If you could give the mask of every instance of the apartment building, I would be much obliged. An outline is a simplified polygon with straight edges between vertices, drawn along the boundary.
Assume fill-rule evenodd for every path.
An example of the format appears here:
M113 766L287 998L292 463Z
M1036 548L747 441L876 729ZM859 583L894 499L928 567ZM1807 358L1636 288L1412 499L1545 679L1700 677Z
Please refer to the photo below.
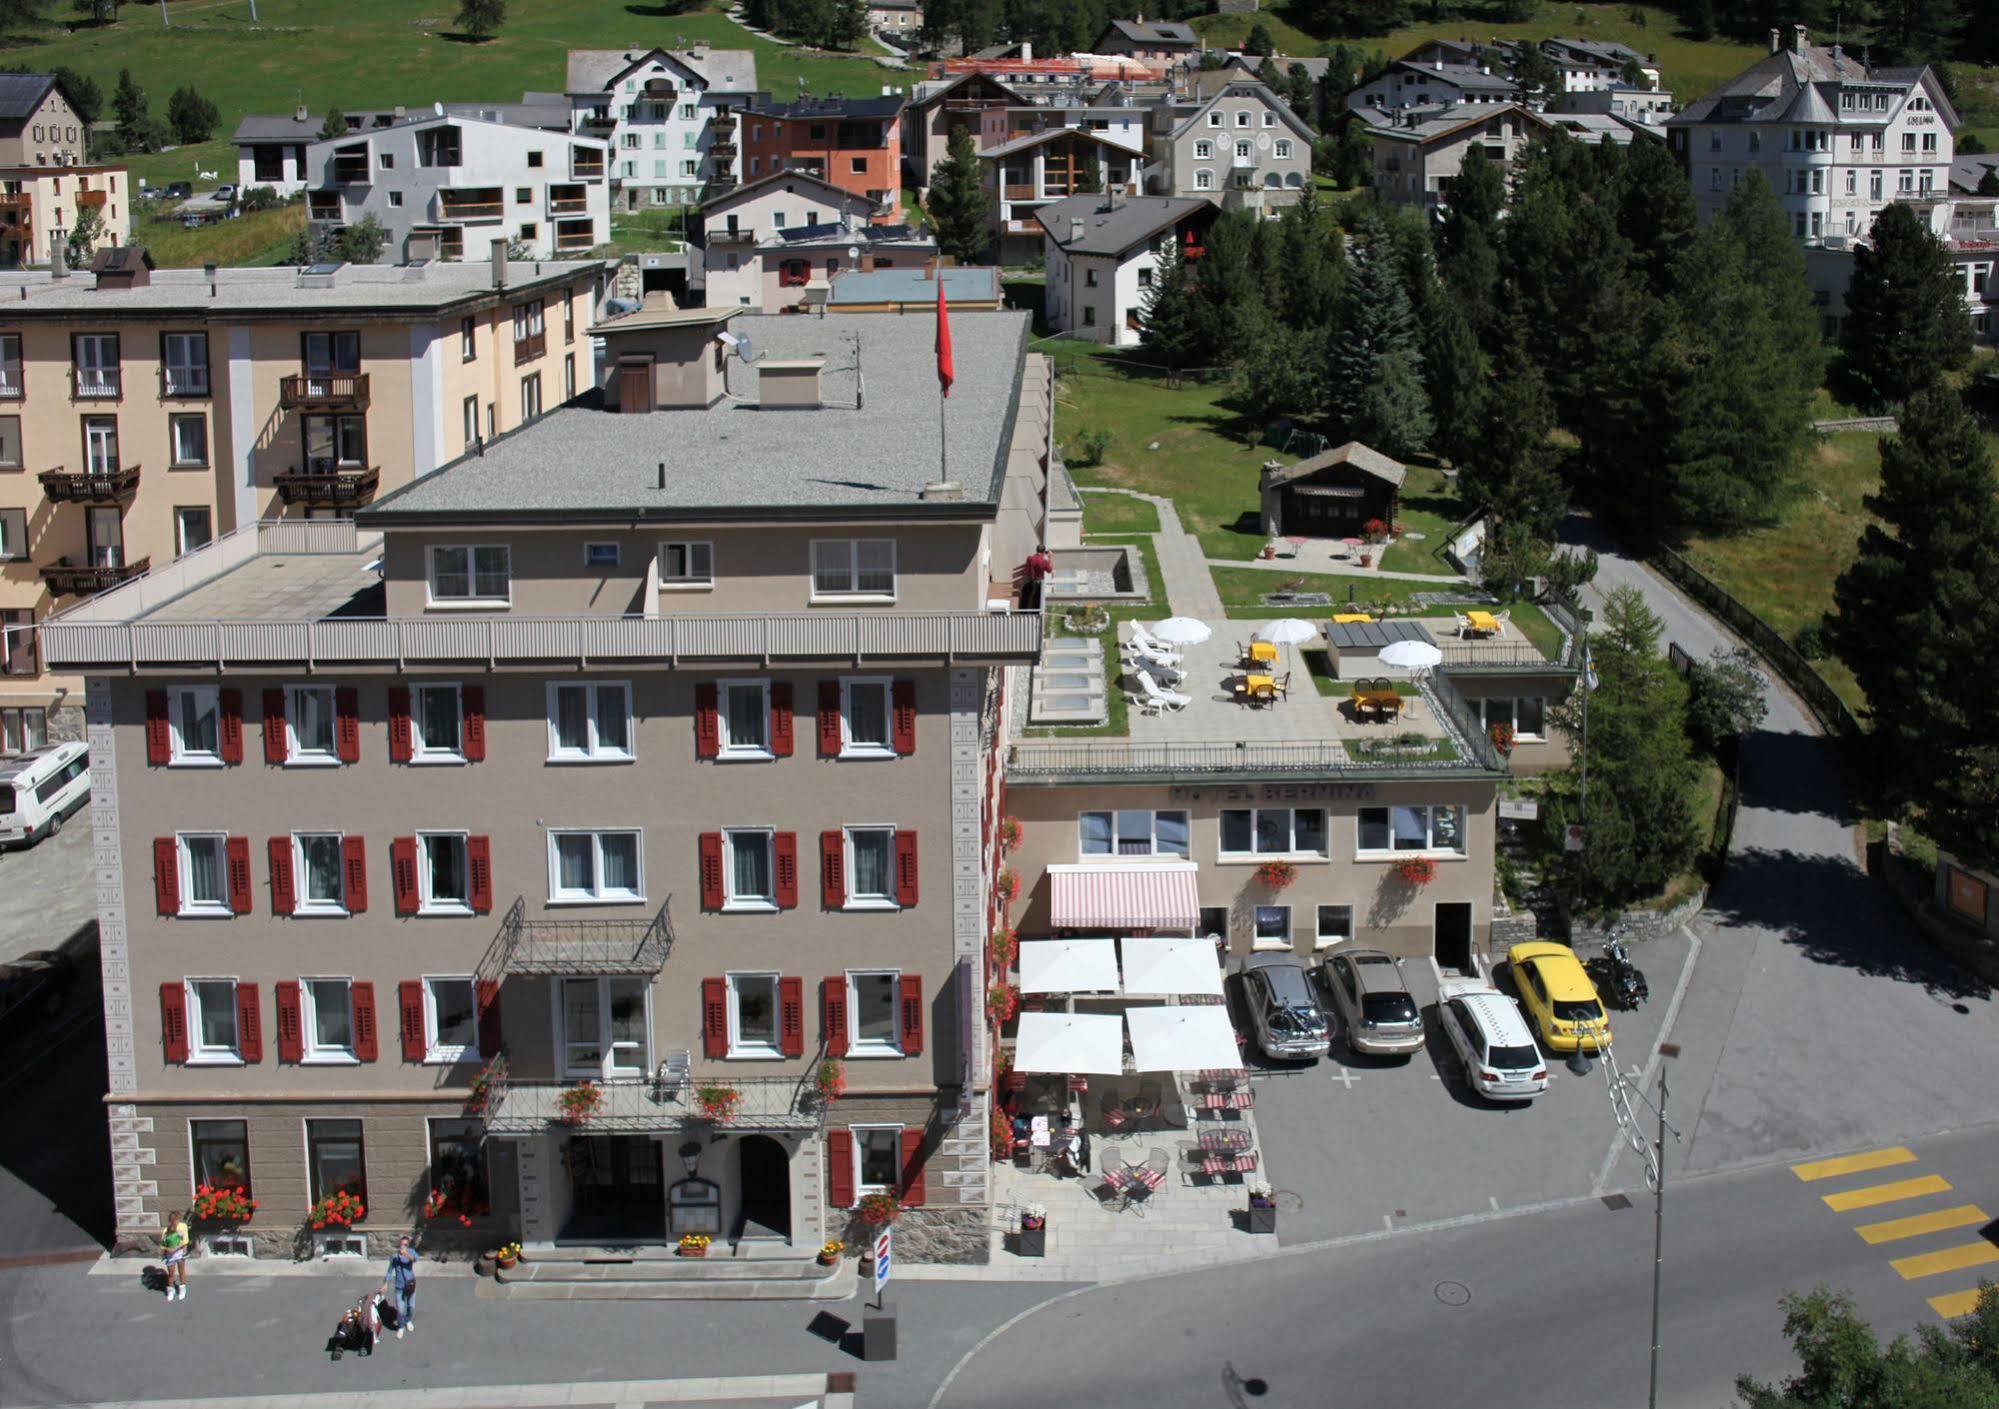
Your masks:
M264 185L285 198L303 194L314 182L307 164L307 149L325 138L326 119L301 104L290 115L250 114L241 119L231 138L239 150L236 182L242 190ZM421 106L416 113L503 123L513 127L563 133L570 128L570 107L564 95L529 91L516 103L453 102ZM409 122L413 113L404 105L381 109L341 109L340 117L345 126L342 136L357 136Z
M0 618L10 629L0 671L0 750L34 746L42 738L75 737L82 727L82 681L42 660L26 627L65 606L149 574L255 521L342 516L588 389L594 372L585 336L603 266L596 263L153 270L142 246L100 252L91 270L0 275L0 557Z
M753 181L777 171L804 171L875 202L886 214L898 201L902 167L901 134L905 96L886 88L879 97L848 98L838 94L781 103L761 94L746 107L741 120L745 126L743 179Z
M306 147L308 217L314 230L325 233L372 218L389 230L389 247L398 259L484 257L495 239L508 242L525 258L548 259L583 255L610 240L609 143L600 139L508 123L493 117L427 113L383 126L358 129Z
M779 1271L804 1267L867 1193L899 1195L898 1257L983 1260L988 1219L982 954L995 869L1001 669L1035 658L1041 621L992 585L1032 549L1034 526L1001 506L1037 503L1052 438L1052 387L1020 313L962 314L944 448L930 319L881 314L825 320L647 309L588 329L607 343L607 374L597 392L335 523L264 524L87 603L42 630L51 663L88 676L118 1227L127 1244L145 1243L201 1182L253 1189L259 1208L244 1229L201 1233L204 1252L379 1254L413 1224L433 1243L514 1238L540 1249L537 1277L561 1274L564 1241L653 1244L690 1232L773 1244ZM310 1205L344 1191L367 1206L354 1229L306 1227Z
M869 30L905 47L915 42L924 22L922 0L869 0L866 9L866 22Z
M97 244L104 247L116 247L129 241L131 215L129 178L124 166L72 166L55 167L27 166L0 168L0 268L48 265L55 241L65 243L86 209L94 209L100 221Z
M50 167L79 165L84 159L87 146L87 128L52 75L33 74L0 74L0 167Z
M1503 67L1496 72L1490 63L1454 63L1437 56L1420 61L1410 58L1394 61L1381 74L1348 92L1345 101L1348 111L1367 116L1418 107L1525 103L1527 94Z
M1495 107L1469 103L1435 111L1403 110L1385 114L1368 128L1374 156L1373 188L1381 198L1394 204L1435 207L1447 204L1450 188L1471 148L1479 147L1488 158L1510 171L1534 139L1555 129L1554 120L1516 103Z
M1615 42L1555 37L1541 41L1541 49L1553 61L1562 81L1563 92L1569 94L1606 91L1626 84L1624 78L1628 68L1635 68L1647 88L1656 89L1662 80L1656 57Z
M983 179L990 193L1001 264L1023 263L1040 253L1043 230L1036 213L1051 203L1086 192L1131 195L1142 189L1144 176L1143 154L1089 129L1059 128L1025 135L980 152Z
M1145 143L1146 101L1136 83L1089 80L1054 86L1012 88L983 73L974 72L917 84L905 113L903 141L907 174L913 183L926 192L934 168L947 156L951 131L960 125L970 129L979 155L989 157L996 148L1053 132L1080 133L1142 155Z
M1198 34L1185 22L1146 21L1141 14L1130 20L1112 19L1092 48L1096 54L1134 58L1140 60L1184 63L1195 59L1204 47Z
M1074 195L1038 207L1034 220L1043 242L1042 254L1046 276L1043 314L1052 330L1114 346L1134 346L1142 339L1141 319L1161 264L1176 254L1191 265L1202 257L1206 232L1218 213L1213 203L1196 197Z
M612 187L618 209L691 205L742 179L744 171L735 114L757 91L755 56L751 50L695 47L685 50L570 50L564 86L576 134L608 141L613 149Z
M872 201L800 170L766 176L712 198L702 206L697 283L709 308L733 307L763 311L825 305L833 278L843 272L919 268L936 262L937 246L934 236L906 224L874 223L879 210Z
M1151 108L1146 132L1147 188L1149 195L1199 196L1228 209L1253 209L1268 214L1297 201L1311 178L1312 129L1262 82L1219 72L1195 75L1181 90Z

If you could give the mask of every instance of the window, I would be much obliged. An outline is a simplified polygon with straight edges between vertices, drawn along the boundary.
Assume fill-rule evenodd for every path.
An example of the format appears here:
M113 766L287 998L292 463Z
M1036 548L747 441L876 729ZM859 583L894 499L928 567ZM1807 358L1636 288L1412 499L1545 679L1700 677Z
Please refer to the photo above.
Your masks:
M420 914L471 914L467 843L465 833L421 832L417 834Z
M462 724L463 720L460 687L454 684L420 684L411 687L411 733L413 762L463 762Z
M83 418L85 462L88 473L95 475L113 475L118 469L119 454L116 418L92 416Z
M534 222L522 222L519 229L517 238L521 241L530 243L538 240L538 224ZM517 349L521 345L517 344Z
M387 193L388 199L388 205L392 208L400 208L403 204L403 193L400 191L392 190Z
M0 416L0 470L17 470L23 467L21 419L18 415ZM4 369L0 369L0 379L4 379Z
M180 890L179 912L182 916L227 915L232 913L226 874L226 835L219 833L178 833L177 869Z
M1318 947L1326 947L1338 943L1351 941L1353 937L1353 908L1349 905L1319 905L1317 909L1317 930L1316 943Z
M432 546L429 551L429 595L432 603L460 603L476 605L507 605L510 600L510 549L505 545Z
M426 1062L449 1063L478 1058L476 989L471 977L427 977L422 980L424 1010Z
M367 1205L362 1121L349 1119L307 1119L306 1126L310 1201L317 1202L344 1191Z
M1140 810L1086 812L1079 815L1079 853L1084 856L1104 856L1159 855L1186 858L1189 854L1189 830L1188 813L1180 810L1155 811Z
M1265 110L1261 115L1261 125L1266 128L1271 128L1275 126L1276 122L1275 114L1271 111Z
M1322 856L1327 854L1327 821L1324 809L1226 809L1220 815L1220 851L1222 855L1303 855Z
M1290 139L1278 139L1274 145L1274 154L1277 159L1289 159L1292 155L1292 144Z
M302 355L308 377L322 386L330 376L359 374L360 369L359 333L354 331L315 331L302 334Z
M1528 697L1519 698L1489 697L1480 702L1483 722L1488 730L1502 724L1511 729L1516 739L1537 741L1545 737L1545 707L1542 698Z
M1258 948L1290 948L1290 906L1260 906L1254 908L1253 944Z
M772 832L765 829L731 829L724 831L725 867L725 909L775 909L775 900Z
M443 1196L451 1210L463 1214L476 1214L487 1210L489 1202L488 1181L483 1126L479 1120L460 1118L433 1118L428 1121L429 1135L429 1185L431 1194Z
M171 762L179 765L220 766L219 737L220 722L217 689L211 686L174 687L168 691L171 750Z
M712 544L705 542L668 542L661 545L659 555L659 571L662 588L707 588L713 585Z
M720 758L771 759L769 735L769 683L762 680L723 680L718 683L718 715L720 734Z
M576 397L576 375L575 354L565 354L563 361L563 397L565 402L572 400Z
M1194 145L1194 157L1198 160L1206 160L1212 158L1212 142L1205 140L1199 140Z
M237 983L232 979L197 979L185 980L188 1012L189 1058L190 1063L232 1063L240 1061L237 997Z
M781 1056L779 1025L778 974L732 973L727 975L729 1058Z
M890 1057L903 1055L898 1010L899 971L850 971L847 975L847 1010L849 1026L849 1057Z
M173 468L202 467L208 465L208 438L206 417L199 414L170 416L170 443Z
M121 391L121 372L118 334L73 334L73 357L76 395L80 398L97 397L117 397Z
M1234 152L1236 158L1243 160L1249 159L1251 155L1251 144L1247 141L1239 141L1235 143Z
M1239 128L1248 128L1251 124L1251 114L1246 110L1240 110L1235 113L1235 126Z
M338 833L293 833L293 853L295 872L295 914L344 916L348 913L345 898L342 835Z
M1085 306L1083 310L1083 323L1087 326L1094 326L1097 321L1097 309L1093 306Z
M896 909L895 834L893 827L868 826L845 828L845 849L846 907Z
M331 473L340 469L363 466L366 461L365 417L360 415L308 415L303 418L304 453L308 470L318 473Z
M1151 289L1153 282L1153 270L1148 267L1137 270L1138 288L1143 289Z
M1085 286L1093 288L1098 286L1098 271L1093 267L1085 269Z
M547 687L550 762L626 761L632 759L630 686L623 683L552 684Z
M237 1191L246 1198L252 1195L247 1143L247 1122L240 1120L190 1120L189 1126L192 1161L193 1185Z
M567 978L562 980L560 1016L564 1058L569 1075L605 1078L636 1077L648 1068L647 980L640 978Z
M476 322L473 317L460 317L460 338L461 360L466 361L475 360L477 355ZM475 397L467 400L476 401Z
M895 590L895 542L891 539L812 540L811 555L814 596L855 595L893 597Z
M523 377L520 382L520 415L523 422L534 420L542 414L542 394L540 373L536 372Z
M641 835L638 830L549 832L550 903L627 902L644 900Z
M901 1176L900 1162L901 1126L851 1126L855 1163L855 1183L858 1194L893 1193L899 1189Z
M1917 150L1916 141L1916 135L1912 132L1904 132L1901 139L1901 148L1904 153L1913 153Z
M513 306L512 310L513 330L517 357L528 357L541 355L544 330L543 303L538 300Z
M1222 115L1219 111L1210 111L1208 115L1208 126L1213 127L1221 127L1223 122Z
M1447 805L1419 806L1365 807L1359 810L1359 850L1363 853L1433 851L1461 853L1463 849L1463 808Z
M1849 169L1845 174L1845 194L1852 196L1858 193L1857 183L1858 179L1858 170Z
M206 396L210 390L207 334L203 332L171 332L162 334L162 383L164 393L169 396Z
M0 509L0 560L21 561L29 558L29 547L27 531L26 510L20 508Z
M344 978L310 978L300 981L301 1014L304 1039L303 1058L304 1063L350 1063L355 1061L353 1009L351 981Z
M891 682L885 678L848 678L841 681L842 757L889 757L894 755L891 727Z
M1212 189L1212 173L1207 170L1203 169L1195 171L1195 189L1203 190Z
M381 151L378 155L379 167L384 170L394 170L394 153L387 151Z

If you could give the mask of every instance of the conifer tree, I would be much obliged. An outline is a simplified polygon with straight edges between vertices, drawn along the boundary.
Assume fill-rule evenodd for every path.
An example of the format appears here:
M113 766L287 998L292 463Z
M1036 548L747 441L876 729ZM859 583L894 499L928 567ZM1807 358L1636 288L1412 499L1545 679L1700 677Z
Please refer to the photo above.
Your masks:
M1492 358L1489 385L1477 403L1473 433L1463 445L1459 479L1460 493L1469 503L1497 515L1502 521L1522 525L1536 538L1551 541L1569 500L1549 437L1555 426L1553 405L1539 371L1528 352L1525 322L1516 314L1504 320L1501 345Z
M990 229L991 195L986 189L971 130L962 124L952 129L945 158L933 171L926 210L932 222L941 252L962 261L975 261L989 246L993 237Z
M1399 271L1377 242L1359 262L1340 295L1327 361L1327 413L1336 439L1361 441L1391 456L1405 458L1420 452L1429 442L1433 425L1423 379L1419 332Z
M1153 284L1141 308L1141 346L1173 372L1196 364L1203 354L1200 317L1185 264L1176 249L1157 264Z
M1842 337L1846 373L1860 394L1878 408L1901 402L1945 373L1963 366L1970 356L1971 334L1961 280L1945 247L1929 230L1912 206L1897 201L1877 216L1869 242L1855 248Z

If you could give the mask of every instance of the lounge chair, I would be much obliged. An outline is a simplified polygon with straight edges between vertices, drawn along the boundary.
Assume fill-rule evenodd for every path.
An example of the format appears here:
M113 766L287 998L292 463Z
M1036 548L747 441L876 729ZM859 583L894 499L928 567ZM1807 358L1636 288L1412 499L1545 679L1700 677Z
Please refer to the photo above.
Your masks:
M1131 652L1131 663L1134 668L1149 668L1176 682L1184 678L1184 670L1177 656L1158 653L1136 645Z
M1146 631L1141 622L1133 621L1131 625L1131 645L1135 648L1141 648L1153 657L1178 663L1182 654L1168 644L1161 641Z
M1192 702L1191 697L1183 693L1162 689L1147 670L1139 669L1136 676L1145 699L1156 706L1176 711L1183 709Z

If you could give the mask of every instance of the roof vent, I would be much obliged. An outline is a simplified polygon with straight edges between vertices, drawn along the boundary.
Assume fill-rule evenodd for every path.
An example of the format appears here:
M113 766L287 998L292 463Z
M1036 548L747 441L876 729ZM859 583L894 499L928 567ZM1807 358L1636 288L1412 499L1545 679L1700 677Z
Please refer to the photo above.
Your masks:
M967 496L962 482L954 480L942 480L925 484L920 492L919 498L926 502L962 502Z

